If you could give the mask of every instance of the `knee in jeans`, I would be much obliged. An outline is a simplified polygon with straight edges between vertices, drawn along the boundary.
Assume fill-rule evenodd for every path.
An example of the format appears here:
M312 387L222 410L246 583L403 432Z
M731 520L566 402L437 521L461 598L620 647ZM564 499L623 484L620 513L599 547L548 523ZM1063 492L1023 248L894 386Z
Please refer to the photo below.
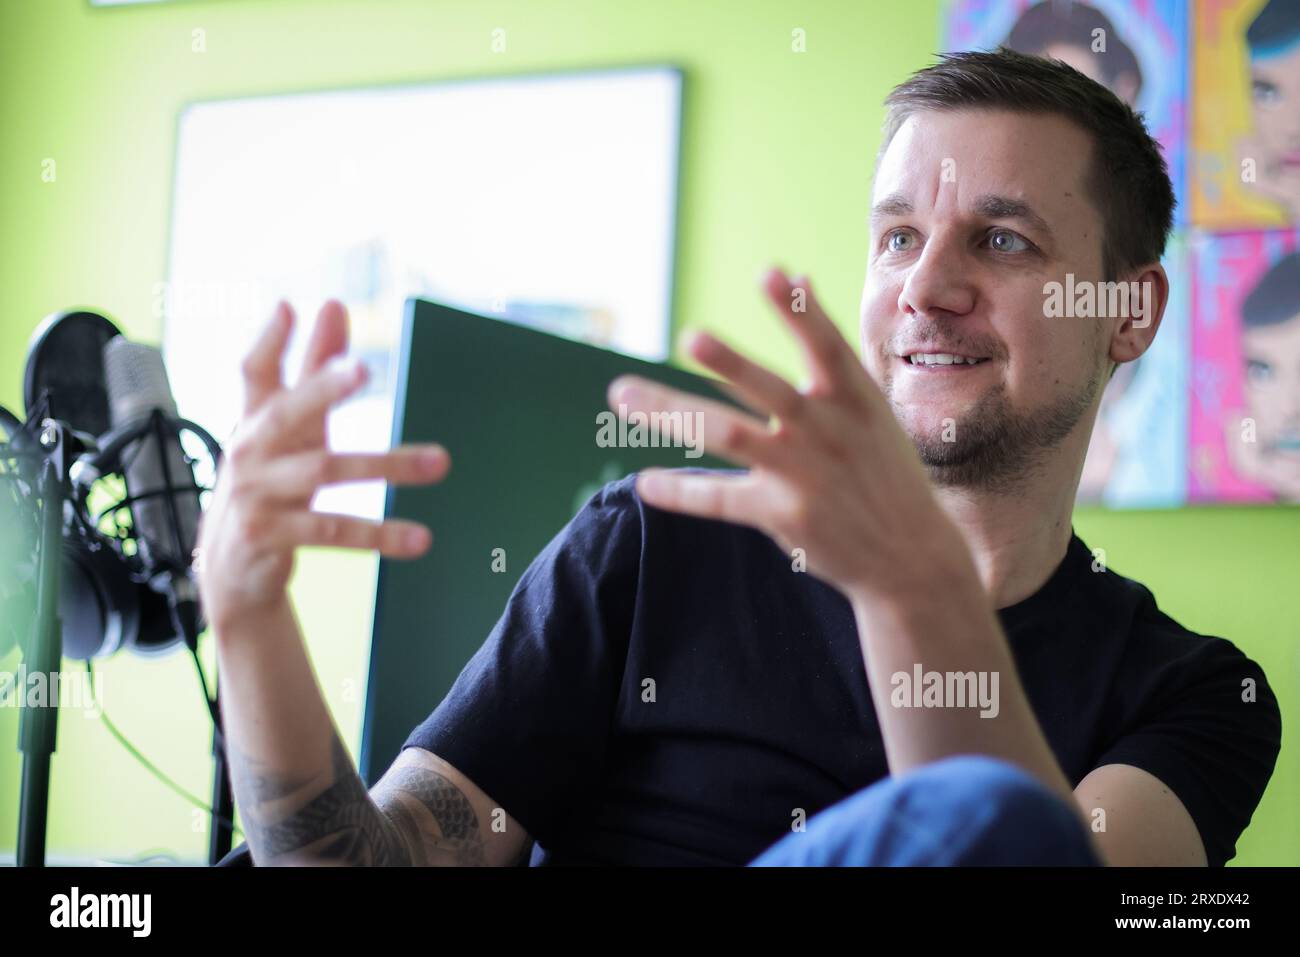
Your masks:
M911 774L953 775L965 780L981 785L981 789L1000 794L1012 795L1021 791L1039 791L1050 795L1050 791L1021 767L1003 759L981 754L960 754L941 759L914 769Z
M812 817L805 835L788 835L760 859L760 863L805 864L984 864L1097 864L1081 817L1060 797L1018 766L989 756L970 754L944 758L869 786Z
M1024 830L1049 829L1083 832L1083 824L1063 799L1022 768L1010 762L989 756L969 754L942 759L916 771L921 775L952 775L968 784L962 790L963 800L971 804L971 817L986 819L995 824L1009 822Z

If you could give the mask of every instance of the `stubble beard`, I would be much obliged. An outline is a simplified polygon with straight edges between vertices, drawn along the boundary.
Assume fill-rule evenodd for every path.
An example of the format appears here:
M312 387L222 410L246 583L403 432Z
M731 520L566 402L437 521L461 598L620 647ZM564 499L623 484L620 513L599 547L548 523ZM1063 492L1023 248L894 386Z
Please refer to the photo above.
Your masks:
M1077 426L1095 400L1102 372L1095 365L1089 377L1080 387L1029 413L1017 413L1012 407L1002 383L985 393L960 419L951 423L952 441L944 441L943 434L916 431L908 425L907 407L899 404L893 393L893 377L887 375L883 391L894 413L910 437L935 486L1008 494L1022 490L1040 471L1050 452Z

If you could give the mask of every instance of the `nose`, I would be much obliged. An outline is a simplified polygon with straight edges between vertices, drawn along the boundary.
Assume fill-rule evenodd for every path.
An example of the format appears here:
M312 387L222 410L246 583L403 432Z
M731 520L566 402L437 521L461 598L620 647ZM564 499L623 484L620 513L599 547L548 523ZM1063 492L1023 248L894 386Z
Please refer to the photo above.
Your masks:
M976 291L964 261L965 253L957 239L936 235L930 237L920 255L912 265L901 288L897 306L902 314L929 317L945 315L961 316L970 312L975 306Z

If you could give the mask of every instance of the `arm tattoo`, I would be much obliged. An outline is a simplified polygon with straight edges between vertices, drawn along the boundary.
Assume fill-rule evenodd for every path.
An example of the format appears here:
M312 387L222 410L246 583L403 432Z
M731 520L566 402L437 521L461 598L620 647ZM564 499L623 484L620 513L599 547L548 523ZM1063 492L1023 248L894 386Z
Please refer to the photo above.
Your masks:
M288 814L267 812L266 803L282 801L316 783L318 779L284 774L231 748L232 773L253 859L267 861L287 854L292 861L354 865L406 866L431 864L431 851L457 865L480 865L485 863L483 843L474 809L463 793L446 777L425 768L402 768L392 775L391 788L414 799L435 819L442 836L434 849L426 847L419 822L404 801L394 798L379 805L369 794L336 734L331 745L331 784Z
M441 836L435 850L460 866L484 866L486 862L483 842L476 814L466 796L444 775L423 767L404 767L396 771L391 780L392 788L417 801L437 823ZM385 801L381 809L405 837L407 846L417 849L417 857L412 863L422 866L431 863L429 849L425 848L419 823L410 808L401 800Z
M320 783L317 777L286 774L231 748L232 777L235 783L241 812L247 823L246 834L254 859L265 862L283 856L293 861L363 865L401 864L406 850L386 819L379 815L337 734L331 744L330 783L319 793L287 813L269 809L266 805L292 803L292 796Z

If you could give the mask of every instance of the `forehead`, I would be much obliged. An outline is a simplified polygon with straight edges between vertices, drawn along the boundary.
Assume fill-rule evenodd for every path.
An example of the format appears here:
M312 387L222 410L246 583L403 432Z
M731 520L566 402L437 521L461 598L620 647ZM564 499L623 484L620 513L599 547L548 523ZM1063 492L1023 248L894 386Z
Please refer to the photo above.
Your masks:
M1097 214L1085 184L1092 157L1092 141L1085 130L1063 117L1050 114L1015 113L991 110L948 110L915 112L901 125L879 163L872 190L874 200L899 192L918 210L950 203L960 208L985 195L1004 196L1028 203L1049 222Z
M1264 78L1280 83L1295 82L1300 84L1300 42L1296 42L1281 50L1261 55L1260 53L1253 54L1250 63L1253 73L1258 77Z
M1287 349L1300 353L1300 310L1293 317L1284 321L1261 326L1246 326L1243 331L1243 340L1253 346L1259 348Z

